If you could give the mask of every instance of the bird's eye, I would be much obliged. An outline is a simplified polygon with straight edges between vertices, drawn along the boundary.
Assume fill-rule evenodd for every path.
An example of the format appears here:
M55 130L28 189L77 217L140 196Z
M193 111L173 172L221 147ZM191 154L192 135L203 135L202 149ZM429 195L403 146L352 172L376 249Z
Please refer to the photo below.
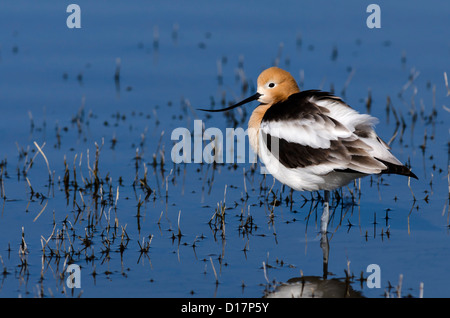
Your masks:
M271 88L275 87L275 83L272 82L268 84L268 87Z

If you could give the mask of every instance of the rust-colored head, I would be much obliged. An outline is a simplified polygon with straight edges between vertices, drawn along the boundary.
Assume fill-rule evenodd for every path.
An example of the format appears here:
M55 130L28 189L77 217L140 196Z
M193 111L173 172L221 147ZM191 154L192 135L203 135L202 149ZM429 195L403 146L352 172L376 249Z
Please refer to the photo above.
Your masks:
M286 100L292 94L300 92L297 84L295 80L290 73L284 70L277 67L272 67L263 71L259 76L257 82L257 91L260 95L258 101L265 104L272 104Z
M272 67L263 71L259 76L257 82L257 93L236 104L223 109L207 110L209 109L198 109L202 111L217 112L227 111L252 101L257 100L263 104L272 104L286 100L291 95L300 91L295 80L290 73L277 67Z

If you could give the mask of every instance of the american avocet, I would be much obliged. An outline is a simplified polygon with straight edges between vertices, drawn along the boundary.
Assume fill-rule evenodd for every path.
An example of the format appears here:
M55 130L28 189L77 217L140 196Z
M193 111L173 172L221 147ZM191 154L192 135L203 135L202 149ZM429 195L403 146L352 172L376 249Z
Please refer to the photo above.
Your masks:
M391 154L389 146L377 136L373 128L378 119L366 114L360 114L339 98L329 93L317 90L300 91L296 82L289 72L276 67L272 67L263 71L258 77L256 94L232 106L223 109L213 110L200 109L204 111L226 111L255 100L260 102L250 117L248 133L251 146L264 164L268 172L282 183L297 191L309 191L324 190L324 208L321 219L321 232L326 234L329 217L329 191L342 187L354 179L373 174L398 174L418 179L414 173Z

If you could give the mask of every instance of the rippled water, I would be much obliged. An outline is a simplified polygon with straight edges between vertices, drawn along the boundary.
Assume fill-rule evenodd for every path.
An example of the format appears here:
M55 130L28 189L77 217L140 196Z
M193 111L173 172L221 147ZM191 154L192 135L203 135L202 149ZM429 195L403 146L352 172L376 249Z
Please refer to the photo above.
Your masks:
M380 1L382 29L366 28L366 4L354 0L341 6L324 1L285 3L228 1L219 5L207 1L166 3L138 1L125 5L118 1L80 1L82 29L67 29L66 4L19 1L0 4L0 141L1 185L0 216L1 297L263 297L299 283L312 287L317 298L323 291L341 293L352 289L357 296L373 297L400 296L448 297L449 223L449 183L448 178L449 136L448 90L443 73L449 73L449 5L438 1L403 4ZM244 127L254 104L234 111L232 116L199 113L196 108L217 107L253 94L258 73L274 63L291 72L303 89L319 88L333 91L356 109L378 117L377 133L386 141L392 140L392 151L402 162L409 163L420 180L409 180L400 176L367 177L337 193L330 228L327 280L323 280L323 255L317 224L322 206L319 193L293 193L249 163L225 164L175 164L171 161L172 131L181 126L193 131L195 119L202 120L205 128ZM81 289L67 288L65 271L70 262L81 266ZM365 280L369 264L379 264L381 288L368 288ZM114 79L120 58L120 77Z

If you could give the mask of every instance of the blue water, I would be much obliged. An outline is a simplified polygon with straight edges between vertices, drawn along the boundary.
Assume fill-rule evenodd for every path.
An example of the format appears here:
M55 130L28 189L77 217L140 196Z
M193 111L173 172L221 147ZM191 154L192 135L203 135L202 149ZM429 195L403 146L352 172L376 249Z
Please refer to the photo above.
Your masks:
M406 178L398 176L362 179L359 205L349 206L354 184L343 190L346 206L337 208L330 226L329 278L344 279L346 270L353 274L352 287L368 297L384 297L387 291L392 296L402 274L402 295L420 296L419 283L423 283L423 297L450 297L448 285L449 237L448 165L449 107L443 72L450 73L449 4L440 1L378 2L381 9L381 29L369 29L366 24L368 2L348 1L341 5L327 1L276 3L266 1L188 2L157 2L137 1L126 5L119 1L77 1L81 9L81 29L66 28L66 4L47 1L17 1L0 3L0 162L5 162L3 179L6 199L0 199L0 251L2 272L0 297L243 297L262 297L265 291L297 276L323 276L316 212L309 193L295 193L292 208L284 202L290 191L276 181L272 190L284 201L274 208L271 190L274 178L251 172L251 163L218 165L198 164L175 165L170 161L171 133L177 127L194 128L194 119L202 119L205 127L232 128L223 114L205 115L194 108L220 107L220 101L233 102L252 95L259 72L275 63L291 72L303 88L332 90L358 111L367 113L366 100L370 91L372 101L370 113L380 119L376 132L388 142L397 128L394 112L386 113L386 101L389 97L399 119L405 121L392 144L392 152L403 162L409 162L420 181L411 180L411 191ZM96 145L103 141L98 163L104 199L118 195L117 206L96 207L89 190L81 195L70 186L69 200L64 192L65 157L72 181L75 166L78 184L89 177L89 168L94 168ZM81 266L81 289L70 290L59 275L64 271L66 259ZM381 288L371 289L356 281L371 263L381 267ZM225 234L207 224L223 200L226 187ZM149 195L136 185L135 152L141 156L137 177L142 180L146 163L148 183L153 192ZM56 224L49 248L68 252L58 259L46 249L43 267L41 237L49 238ZM54 181L49 187L49 169L39 153L30 169L28 164L37 151L34 142L43 147ZM247 113L236 110L237 127L245 128L252 105L247 106ZM246 235L239 227L250 213L256 226ZM241 67L250 85L244 93L237 70ZM19 255L23 227L28 253ZM153 236L147 253L140 254L140 244ZM116 59L120 57L120 84L115 83ZM93 243L83 250L82 240L88 232ZM217 62L222 60L223 82L219 84ZM88 226L93 212L99 217L94 229ZM120 253L122 232L128 237L126 248ZM166 157L163 173L160 166L161 149ZM110 253L105 253L105 237L110 238ZM81 206L84 198L85 208L79 215L74 201ZM117 228L106 230L117 218ZM54 238L63 231L64 242ZM34 193L23 175L24 168ZM244 168L248 195L244 191ZM179 214L181 237L177 237ZM159 164L153 168L153 153ZM415 80L405 87L411 77ZM140 217L136 217L140 203Z

